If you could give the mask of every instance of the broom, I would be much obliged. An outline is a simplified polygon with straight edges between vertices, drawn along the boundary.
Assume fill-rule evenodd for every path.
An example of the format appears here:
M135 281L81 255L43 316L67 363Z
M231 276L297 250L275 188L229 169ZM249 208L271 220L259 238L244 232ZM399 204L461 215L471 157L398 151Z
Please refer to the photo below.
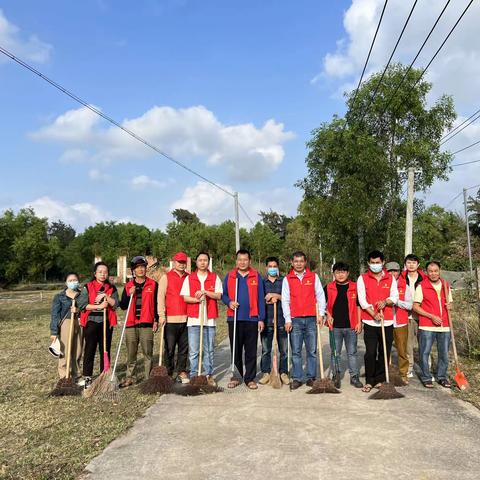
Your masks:
M232 352L231 375L230 382L239 382L240 385L243 382L238 380L235 376L235 353L236 347L237 313L237 308L234 309L233 332ZM235 280L235 302L237 302L238 294L238 277ZM241 378L243 378L243 372L239 372ZM237 384L236 387L229 387L231 388L235 388L239 386Z
M329 326L329 335L330 345L333 353L334 363L332 370L333 370L333 378L334 386L338 389L342 388L341 387L340 369L338 355L336 347L336 343L333 328Z
M276 389L280 389L282 386L282 382L279 375L278 366L278 351L277 328L277 305L276 301L273 305L274 307L274 320L273 318L274 323L273 344L273 353L272 370L270 376L268 384L273 387L272 388Z
M81 388L77 386L72 378L71 379L70 373L71 353L72 341L74 329L75 314L71 311L70 319L69 338L68 336L67 350L66 354L67 356L66 373L66 377L60 379L55 387L50 394L50 396L77 396L81 395ZM75 301L76 300L72 299L72 309L75 305Z
M291 371L291 353L290 336L290 332L287 332L287 363L289 382L289 388L291 392L292 390L292 383L290 375Z
M150 394L159 393L164 394L171 393L173 389L174 381L168 374L168 370L163 364L164 336L164 325L162 325L160 331L159 361L159 364L152 369L150 373L150 377L140 385L140 392L144 394Z
M316 324L317 334L317 352L319 363L320 379L315 380L311 389L305 393L309 394L336 393L341 393L335 386L332 380L325 377L323 361L323 357L321 337L321 327L317 320ZM317 310L317 318L318 320L318 308Z
M383 312L380 311L381 317L381 327L383 347L384 357L384 363L386 379L386 382L384 382L379 386L378 391L370 395L368 399L379 400L387 400L399 398L403 398L405 396L397 391L393 383L390 383L390 378L388 364L386 342L385 333Z

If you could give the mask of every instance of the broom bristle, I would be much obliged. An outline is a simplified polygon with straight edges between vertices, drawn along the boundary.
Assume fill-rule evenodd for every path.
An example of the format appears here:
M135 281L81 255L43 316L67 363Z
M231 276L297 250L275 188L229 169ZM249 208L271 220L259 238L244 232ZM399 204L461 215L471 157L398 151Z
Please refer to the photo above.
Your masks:
M107 376L105 371L103 371L98 377L93 380L89 388L85 389L82 395L86 398L90 398L96 395L97 391L99 388L100 384L106 381L107 381Z
M187 384L175 383L173 386L172 392L178 395L183 396L197 396L202 394L201 387L194 385L190 384L192 383Z
M153 367L150 373L150 377L157 376L165 377L169 377L167 368L164 366L156 366L154 367ZM173 383L173 378L172 381Z
M146 381L141 384L139 389L142 394L155 394L153 393L167 394L172 392L174 383L173 379L169 376L166 367L162 366L156 366L151 370L150 377Z
M50 394L50 396L58 397L61 396L80 396L82 391L81 387L75 384L75 383L71 377L69 378L61 378L57 383L57 384Z
M315 394L330 393L335 394L342 393L335 386L332 380L327 378L323 379L319 379L315 380L311 389L305 393L309 394Z
M396 390L394 385L391 383L387 383L385 382L380 385L377 392L372 394L367 398L374 400L387 400L401 398L405 396Z
M272 388L276 389L280 389L282 386L282 382L278 373L279 372L275 373L272 372L268 383Z
M208 385L208 380L206 376L204 375L195 375L197 376L193 376L190 380L190 385L201 387L200 386Z

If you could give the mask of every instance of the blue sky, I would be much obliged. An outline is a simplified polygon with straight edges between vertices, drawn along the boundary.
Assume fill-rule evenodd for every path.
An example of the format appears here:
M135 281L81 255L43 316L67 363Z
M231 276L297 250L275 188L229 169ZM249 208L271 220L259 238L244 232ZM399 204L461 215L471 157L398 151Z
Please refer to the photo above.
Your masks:
M243 2L176 0L134 2L101 0L78 2L3 1L0 16L0 44L117 120L121 121L169 154L226 188L240 191L241 202L255 221L258 210L270 208L293 215L302 193L292 185L305 174L305 144L313 128L345 109L340 92L356 84L383 1L363 0L329 2L316 0ZM128 138L26 70L6 59L0 59L0 103L1 107L0 154L3 181L0 193L0 209L33 205L37 212L50 218L61 218L80 229L97 220L130 220L161 228L171 219L171 208L184 207L197 212L205 222L218 222L234 214L230 198ZM430 74L435 86L432 96L445 92L453 94L460 114L467 116L479 107L477 70L480 47L477 38L467 38L478 10L472 11ZM382 68L408 10L406 2L391 1L370 67ZM441 7L431 0L414 17L398 59L408 61ZM450 182L436 185L425 199L445 204L463 187L480 181L479 168L475 164L461 171L456 170ZM458 15L461 5L449 11L424 58L429 56ZM480 137L480 129L474 126L450 143L460 147ZM475 159L475 151L470 151L456 161ZM459 80L457 65L464 70Z

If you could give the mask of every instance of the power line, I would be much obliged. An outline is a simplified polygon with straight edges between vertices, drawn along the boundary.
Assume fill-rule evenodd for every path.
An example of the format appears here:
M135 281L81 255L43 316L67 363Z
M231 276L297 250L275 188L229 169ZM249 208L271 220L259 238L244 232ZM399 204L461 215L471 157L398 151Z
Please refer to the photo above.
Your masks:
M453 198L450 201L444 208L446 209L449 206L459 197L463 194L463 189L462 191ZM468 187L464 189L466 191L479 187L480 187L480 184L479 184Z
M480 160L475 160L466 162L460 163L458 163L450 165L452 167L460 166L476 163L480 162Z
M239 201L239 206L242 211L254 227L255 225L255 224L243 206Z
M479 118L480 118L480 115L476 117L476 118L469 122L468 121L478 114L480 113L480 109L479 109L475 112L469 117L457 126L451 130L441 138L442 142L440 144L441 146L444 142L445 143L462 131L465 128L474 122ZM466 125L453 135L451 134L454 132L465 124L467 122L469 123ZM449 137L451 138L446 138Z
M471 144L456 151L451 154L454 155L455 155L468 149L480 143L480 140Z

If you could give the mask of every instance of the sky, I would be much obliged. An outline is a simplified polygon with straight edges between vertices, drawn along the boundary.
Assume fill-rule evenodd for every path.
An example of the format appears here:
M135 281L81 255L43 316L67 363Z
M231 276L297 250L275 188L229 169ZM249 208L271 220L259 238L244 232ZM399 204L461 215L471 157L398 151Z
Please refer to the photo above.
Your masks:
M253 222L259 220L258 211L271 209L294 216L302 194L294 183L305 176L306 143L315 127L346 111L342 93L357 86L384 0L299 0L293 1L147 0L139 2L96 0L73 2L3 0L0 7L0 45L178 161L229 191L239 191L240 202ZM185 207L210 224L233 218L233 198L138 142L8 58L0 55L0 154L1 169L0 210L32 206L38 215L69 223L79 231L96 222L107 220L139 222L153 228L163 228L172 219L171 210ZM480 42L475 21L480 13L480 3L475 1L425 76L435 84L428 99L431 104L444 92L454 97L459 123L480 107ZM367 75L384 67L413 1L389 0L367 70ZM445 2L424 0L417 5L393 60L410 63ZM448 182L436 182L427 194L416 194L421 199L457 210L462 209L461 198L451 201L464 188L480 183L480 163L454 168ZM415 66L425 66L469 1L456 0L450 4ZM480 120L445 144L452 152L480 139ZM457 155L454 163L480 159L480 145ZM241 211L241 224L250 226L247 216Z

